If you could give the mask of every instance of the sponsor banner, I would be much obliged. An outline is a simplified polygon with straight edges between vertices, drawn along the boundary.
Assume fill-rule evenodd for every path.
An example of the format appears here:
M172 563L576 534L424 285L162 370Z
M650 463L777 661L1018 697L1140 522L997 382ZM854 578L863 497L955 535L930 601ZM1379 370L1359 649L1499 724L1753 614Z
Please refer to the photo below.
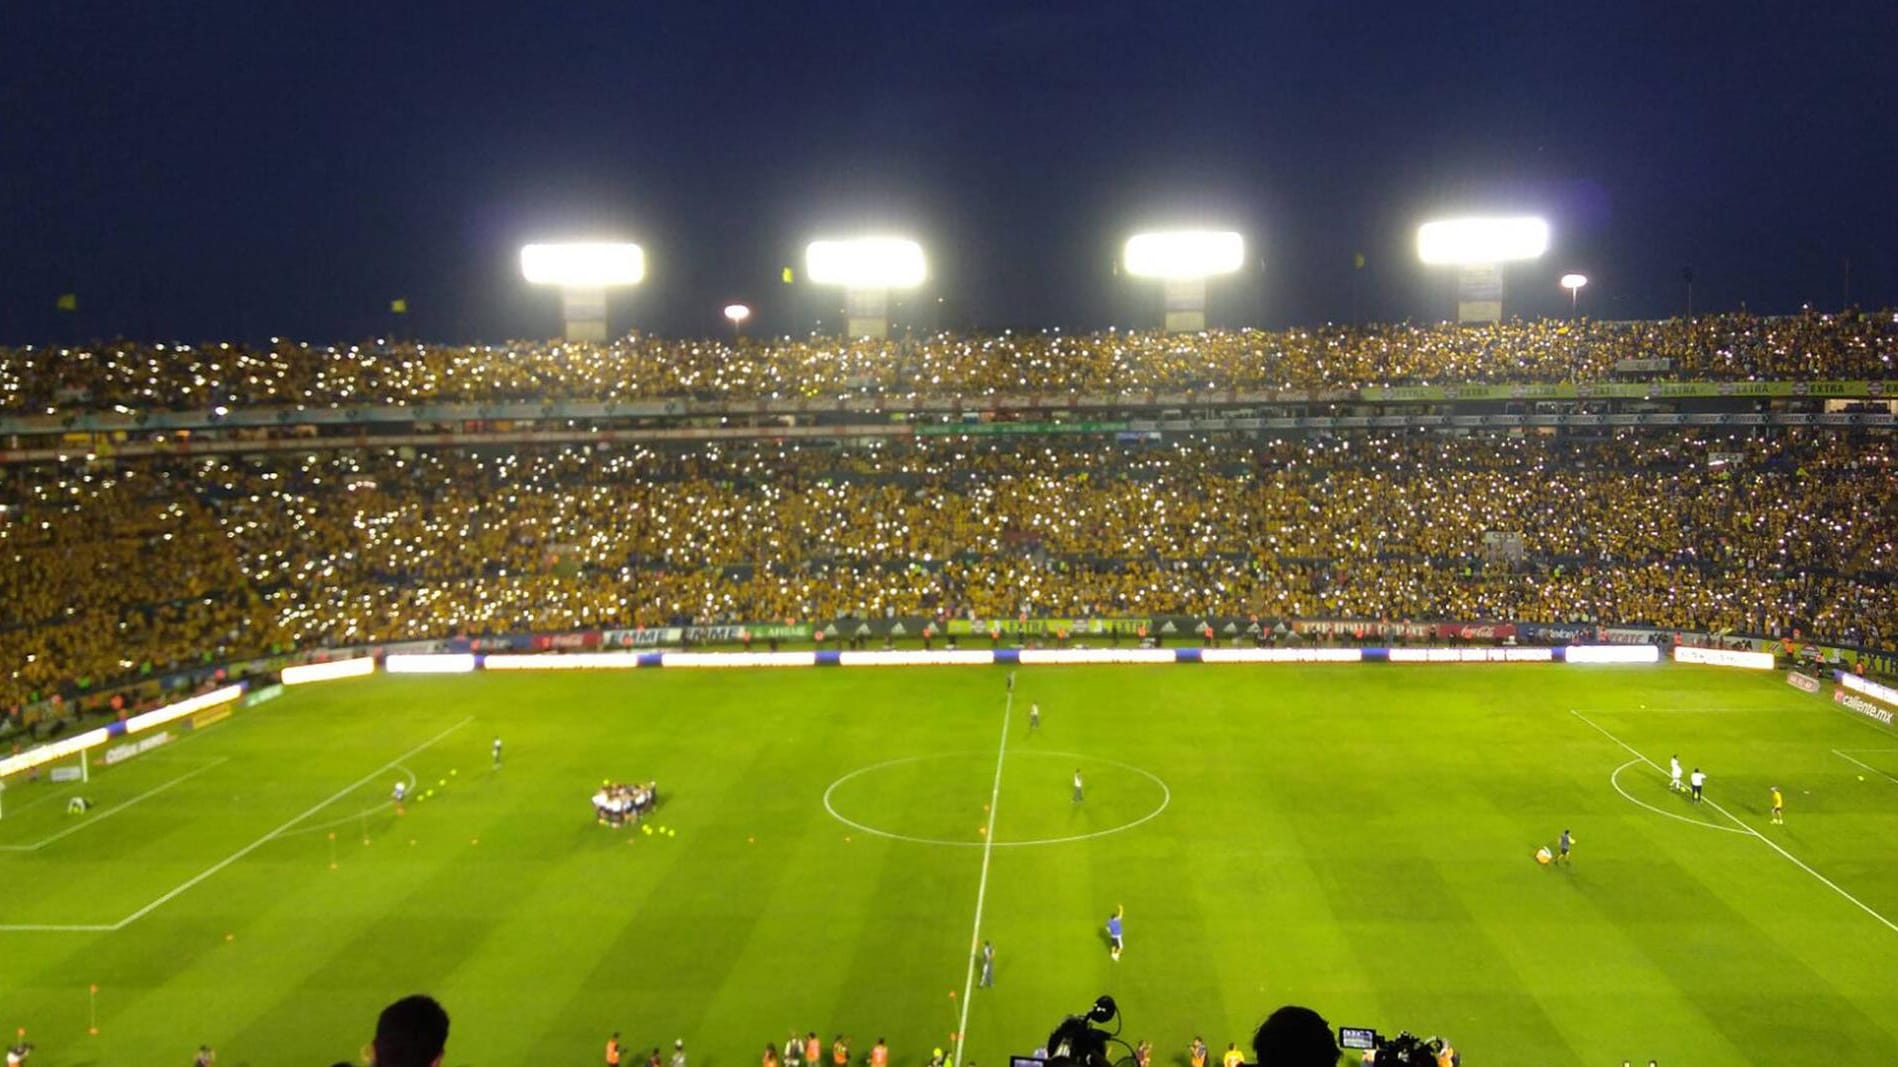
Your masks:
M640 654L631 652L579 652L562 654L517 654L499 653L487 655L480 661L484 670L529 670L632 669L640 666Z
M1686 645L1681 645L1674 648L1674 659L1678 662L1757 670L1772 670L1775 666L1775 657L1768 653L1702 648Z
M1364 620L1297 620L1292 623L1293 630L1300 634L1325 637L1340 636L1352 636L1361 632L1368 637L1399 638L1410 640L1427 640L1437 635L1437 625L1429 623L1395 622L1384 622Z
M598 631L581 631L567 633L534 635L530 638L528 646L533 651L592 649L600 646L602 634Z
M1573 664L1605 664L1654 663L1660 661L1660 649L1653 645L1572 645L1554 650L1562 661Z
M1208 648L1196 650L1198 662L1213 664L1222 663L1329 663L1362 662L1363 650L1351 648Z
M1517 631L1516 624L1487 622L1481 623L1440 623L1436 625L1436 637L1444 639L1457 639L1475 641L1500 641L1514 639Z
M1865 679L1856 675L1842 672L1837 677L1839 685L1877 701L1898 706L1898 690Z
M1517 623L1517 635L1520 640L1539 643L1554 644L1594 639L1596 628L1593 624L1575 623L1525 623Z
M1176 651L1171 649L1024 649L1019 652L1019 662L1024 665L1139 664L1172 663L1177 661Z
M438 640L419 640L391 643L377 647L379 652L389 655L426 655L440 653L445 651L446 642Z
M1668 643L1670 631L1666 631L1642 627L1598 627L1597 640L1609 644L1647 644L1664 645Z
M684 629L676 627L627 629L603 631L601 645L612 648L635 648L654 647L679 643Z
M55 783L78 781L82 780L84 773L83 769L79 767L68 766L53 768L50 773L50 780Z
M1482 662L1551 662L1554 657L1552 649L1544 647L1499 647L1495 648L1394 648L1388 650L1388 661L1395 663L1459 663Z
M216 708L194 714L189 720L189 727L194 730L207 727L230 717L233 713L234 705L227 704Z
M162 731L136 741L114 746L103 753L103 762L107 765L113 765L173 741L173 735L168 731Z
M949 651L892 650L888 651L846 651L824 654L836 657L838 665L845 667L866 666L925 666L992 665L995 661L995 653L990 651L965 650Z
M370 675L376 666L373 657L364 657L288 667L281 672L282 683L287 686Z
M661 654L661 667L672 668L788 667L811 667L816 665L816 652L722 652L708 653L672 652Z
M1798 671L1789 671L1786 680L1789 685L1806 692L1816 694L1821 691L1822 683L1816 678Z
M1843 689L1835 689L1833 693L1834 702L1846 708L1886 725L1894 725L1894 715L1892 711L1882 708Z
M1663 372L1671 369L1673 362L1671 358L1659 357L1650 358L1624 358L1616 361L1613 366L1614 371L1622 373L1644 373Z
M228 685L145 713L132 716L124 722L124 734L136 733L186 717L205 710L236 701L245 693L245 687L241 684Z
M960 636L987 636L994 630L1005 638L1019 633L1040 636L1062 633L1104 635L1117 632L1126 637L1133 637L1145 626L1150 633L1155 631L1153 619L1139 618L1070 618L992 619L984 620L948 619L943 628L948 634Z
M18 772L59 760L104 742L111 736L107 729L102 727L43 745L23 753L0 760L0 779Z
M384 671L393 674L438 674L467 673L476 670L476 657L471 653L391 653L384 658Z
M255 689L247 694L242 702L242 706L247 708L268 702L282 696L285 690L281 684L272 684Z
M494 652L502 653L529 650L531 646L532 639L531 635L491 635L478 637L461 637L453 638L444 643L444 651L481 653Z

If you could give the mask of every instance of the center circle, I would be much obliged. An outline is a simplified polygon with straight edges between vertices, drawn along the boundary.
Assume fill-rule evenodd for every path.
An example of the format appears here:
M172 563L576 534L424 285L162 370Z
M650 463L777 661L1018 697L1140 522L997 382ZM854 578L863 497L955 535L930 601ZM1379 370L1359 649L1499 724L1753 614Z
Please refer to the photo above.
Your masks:
M989 752L948 752L895 758L857 769L834 780L824 792L823 803L829 815L852 830L893 840L941 846L1007 848L1063 844L1103 837L1133 829L1159 816L1169 806L1172 793L1163 779L1137 766L1097 756L1027 749L1007 753L997 815L998 841L986 841L989 800L994 795L996 756ZM1027 824L1035 836L1005 840L1010 824ZM880 825L846 813L868 809L885 812ZM1073 799L1072 774L1078 770L1084 781L1083 800ZM1019 761L1031 765L1025 773L1015 773ZM1111 820L1111 825L1099 826L1096 820Z

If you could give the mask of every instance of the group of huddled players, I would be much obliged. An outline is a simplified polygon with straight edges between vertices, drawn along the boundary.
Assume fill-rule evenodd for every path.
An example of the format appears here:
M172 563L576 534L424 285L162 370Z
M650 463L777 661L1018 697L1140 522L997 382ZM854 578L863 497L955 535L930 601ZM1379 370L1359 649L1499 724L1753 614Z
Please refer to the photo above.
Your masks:
M656 780L641 784L623 784L605 783L591 796L597 824L618 827L630 821L636 823L655 808L657 800Z

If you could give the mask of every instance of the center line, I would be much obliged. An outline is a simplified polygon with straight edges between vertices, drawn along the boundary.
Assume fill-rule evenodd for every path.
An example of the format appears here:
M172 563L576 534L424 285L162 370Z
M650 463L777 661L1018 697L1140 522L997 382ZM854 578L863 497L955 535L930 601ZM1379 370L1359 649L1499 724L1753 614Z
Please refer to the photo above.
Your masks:
M962 1050L966 1040L966 1028L970 1002L979 955L981 926L988 878L995 837L994 831L999 802L999 792L1003 771L1012 705L1012 688L1006 696L1001 736L985 834L980 877L972 931L971 945L958 1025L954 1037L953 1051L949 1064L954 1065L962 1062Z

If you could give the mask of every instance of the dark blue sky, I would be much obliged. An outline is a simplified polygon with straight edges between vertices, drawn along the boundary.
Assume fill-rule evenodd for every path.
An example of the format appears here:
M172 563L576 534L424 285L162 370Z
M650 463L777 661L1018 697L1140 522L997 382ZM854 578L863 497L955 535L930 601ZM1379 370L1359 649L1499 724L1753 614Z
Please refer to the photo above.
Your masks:
M1556 226L1551 258L1511 272L1511 309L1533 314L1566 308L1555 275L1580 268L1595 280L1583 299L1604 317L1660 317L1682 308L1681 268L1693 266L1697 308L1838 306L1848 258L1854 303L1898 304L1898 3L1603 4L665 3L98 3L10 3L0 36L0 341L100 336L356 338L387 329L390 297L410 299L412 333L447 340L553 334L558 300L519 282L514 249L525 240L607 230L641 241L652 265L650 284L614 303L614 321L676 334L713 332L728 299L753 301L767 330L808 328L830 300L776 279L814 234L875 226L913 231L928 245L945 324L1095 327L1152 321L1158 296L1111 274L1117 242L1136 224L1191 220L1235 226L1251 239L1255 269L1214 289L1214 321L1275 325L1445 315L1451 282L1414 264L1413 226L1431 212L1471 207L1540 211ZM61 318L53 304L67 290L80 294L80 314Z

